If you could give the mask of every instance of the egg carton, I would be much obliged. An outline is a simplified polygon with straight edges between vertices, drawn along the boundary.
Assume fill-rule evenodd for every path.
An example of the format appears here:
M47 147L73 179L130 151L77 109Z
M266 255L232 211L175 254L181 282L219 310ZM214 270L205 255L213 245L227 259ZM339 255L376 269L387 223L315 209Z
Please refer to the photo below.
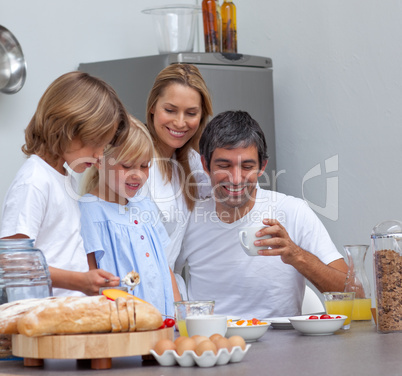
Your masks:
M247 344L244 351L239 345L232 348L231 352L224 348L218 350L216 355L211 351L205 351L200 357L193 351L185 350L180 357L174 350L166 350L162 355L158 355L154 350L150 350L150 352L161 366L173 366L177 364L183 367L191 367L195 365L202 367L212 367L216 365L224 365L228 363L234 363L242 361L251 346L250 344Z

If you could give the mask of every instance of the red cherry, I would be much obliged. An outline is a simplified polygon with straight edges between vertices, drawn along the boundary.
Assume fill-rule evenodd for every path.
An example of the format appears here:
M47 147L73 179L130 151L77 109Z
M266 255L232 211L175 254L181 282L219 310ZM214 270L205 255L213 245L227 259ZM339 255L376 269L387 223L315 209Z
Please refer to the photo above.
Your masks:
M173 327L175 324L175 320L170 318L166 318L168 319L165 319L164 324L165 322L166 327Z
M327 314L324 314L320 316L320 319L332 319L332 317L331 316Z

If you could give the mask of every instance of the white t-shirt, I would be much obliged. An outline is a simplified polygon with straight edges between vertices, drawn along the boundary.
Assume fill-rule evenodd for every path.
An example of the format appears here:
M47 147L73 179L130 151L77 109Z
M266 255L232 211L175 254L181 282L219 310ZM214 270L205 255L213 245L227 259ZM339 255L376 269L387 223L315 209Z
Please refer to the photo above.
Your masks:
M160 211L161 219L170 237L170 243L166 250L169 267L173 270L176 259L180 251L181 245L187 225L190 214L191 214L187 207L184 196L181 189L179 179L179 173L183 173L180 168L174 157L172 158L173 168L173 173L171 181L165 181L162 175L156 160L154 160L149 171L149 177L146 184L142 189L141 193L149 196L156 204ZM211 191L209 178L203 169L199 155L195 150L191 149L189 156L190 167L196 181L200 197L204 198L210 196Z
M215 313L239 316L246 318L259 318L291 316L300 314L305 285L305 279L295 268L282 262L280 256L248 256L240 246L238 232L240 227L262 225L262 218L272 218L280 221L295 244L317 256L323 263L328 264L342 257L332 242L326 230L318 218L303 200L275 192L257 189L256 203L251 211L241 219L231 224L221 222L215 213L215 202L212 198L198 203L191 216L183 242L181 252L176 262L175 271L179 273L187 261L189 267L188 300L215 300Z
M43 253L49 266L66 270L85 272L89 270L87 259L80 231L80 213L76 196L70 177L61 174L38 156L32 155L21 167L8 190L3 204L2 219L2 224L0 232L0 237L12 236L18 233L26 235L35 240L35 247L39 248ZM55 288L53 292L54 296L83 295L81 292Z

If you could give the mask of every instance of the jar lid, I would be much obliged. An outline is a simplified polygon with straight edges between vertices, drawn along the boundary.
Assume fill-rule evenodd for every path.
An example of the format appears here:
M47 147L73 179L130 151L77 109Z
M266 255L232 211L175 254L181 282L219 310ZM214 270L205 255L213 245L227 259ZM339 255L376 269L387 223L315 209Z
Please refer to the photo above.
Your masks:
M371 234L371 238L386 237L402 237L402 222L398 220L389 220L381 222L374 227Z

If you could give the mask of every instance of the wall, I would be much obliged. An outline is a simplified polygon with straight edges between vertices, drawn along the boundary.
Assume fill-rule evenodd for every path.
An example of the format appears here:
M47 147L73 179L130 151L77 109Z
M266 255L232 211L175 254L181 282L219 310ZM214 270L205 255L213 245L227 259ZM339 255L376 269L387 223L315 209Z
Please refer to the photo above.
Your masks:
M370 230L377 222L387 219L402 219L402 200L398 199L402 178L399 174L398 162L402 160L401 135L402 53L399 47L402 43L402 2L352 1L323 2L319 0L237 0L239 52L271 57L274 65L274 91L277 146L278 190L307 199L319 214L338 248L345 244L370 242ZM25 87L15 95L0 94L0 202L4 197L8 186L23 160L20 148L24 141L23 131L35 110L36 105L45 88L60 74L77 68L80 62L86 62L157 54L151 18L141 13L142 8L177 2L150 0L146 2L126 0L108 1L104 0L60 1L0 0L0 24L10 29L21 42L28 64L28 77Z

